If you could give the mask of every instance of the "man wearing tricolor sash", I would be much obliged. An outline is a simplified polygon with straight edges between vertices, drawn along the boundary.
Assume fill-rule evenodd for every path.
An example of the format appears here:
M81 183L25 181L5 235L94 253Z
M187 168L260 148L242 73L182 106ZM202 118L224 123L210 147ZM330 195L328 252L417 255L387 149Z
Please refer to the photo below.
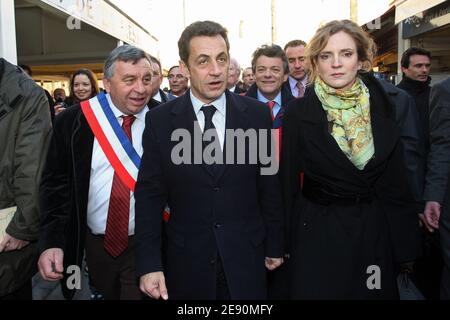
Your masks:
M45 280L61 280L63 292L66 298L73 298L77 286L69 285L67 267L75 265L80 266L85 252L92 283L106 299L141 299L136 279L134 261L134 231L135 227L134 206L134 189L143 151L142 138L151 90L152 78L150 57L143 51L133 46L125 45L113 50L105 62L103 83L107 93L102 92L97 96L69 109L57 117L54 126L54 132L43 175L40 193L43 218L39 243L40 257L38 264L40 273Z

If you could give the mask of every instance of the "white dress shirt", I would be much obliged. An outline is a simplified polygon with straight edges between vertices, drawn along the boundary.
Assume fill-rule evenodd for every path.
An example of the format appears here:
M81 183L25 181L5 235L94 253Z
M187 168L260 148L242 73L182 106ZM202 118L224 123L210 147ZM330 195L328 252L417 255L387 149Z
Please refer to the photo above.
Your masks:
M217 109L213 116L212 121L216 129L221 147L222 151L223 150L225 134L226 109L226 97L224 92L218 99L208 104L205 104L193 95L192 90L190 90L190 96L191 100L197 120L201 130L203 131L205 123L205 119L203 111L200 110L202 106L207 105L213 105Z
M109 204L109 200L111 192L114 173L113 169L96 138L94 136L90 177L87 212L87 224L93 234L97 234L104 235L105 233ZM142 143L142 136L145 125L145 115L149 109L146 105L139 113L135 115L136 118L131 127L132 137L132 144L137 153L141 156L143 152ZM134 193L130 191L129 235L134 235L135 221L135 204ZM122 125L123 121L122 116L124 115L113 103L108 93L106 96L112 110L120 125Z
M157 92L152 98L159 102L162 102L162 98L160 93L159 90Z

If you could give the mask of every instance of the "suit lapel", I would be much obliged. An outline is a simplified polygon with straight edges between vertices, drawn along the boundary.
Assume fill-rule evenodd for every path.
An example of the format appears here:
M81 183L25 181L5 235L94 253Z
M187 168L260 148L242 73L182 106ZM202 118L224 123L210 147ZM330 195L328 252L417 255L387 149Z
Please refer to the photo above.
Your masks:
M77 200L82 207L79 212L86 212L87 208L91 168L93 144L94 140L94 136L85 117L80 108L80 111L76 120L72 131L71 142L72 149L71 152L73 159L73 167L76 184L77 193L79 198Z

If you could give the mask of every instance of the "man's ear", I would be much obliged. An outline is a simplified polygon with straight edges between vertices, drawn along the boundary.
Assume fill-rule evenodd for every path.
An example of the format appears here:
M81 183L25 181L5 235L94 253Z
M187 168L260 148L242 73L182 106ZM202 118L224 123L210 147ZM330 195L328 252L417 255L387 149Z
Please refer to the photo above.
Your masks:
M102 79L104 87L108 94L109 92L110 94L111 81L109 79L105 78L103 78L103 81Z
M184 61L180 60L179 59L179 64L181 72L187 77L190 78L190 74L189 69L187 65Z

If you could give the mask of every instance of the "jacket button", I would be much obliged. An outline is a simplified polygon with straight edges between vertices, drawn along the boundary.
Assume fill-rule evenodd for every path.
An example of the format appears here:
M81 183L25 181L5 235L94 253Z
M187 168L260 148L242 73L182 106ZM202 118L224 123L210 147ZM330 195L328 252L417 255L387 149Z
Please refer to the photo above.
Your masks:
M213 259L211 259L210 262L211 265L214 265L215 264L215 260Z
M214 228L219 228L223 225L219 222L216 222L214 226L216 227Z
M307 227L307 223L305 221L303 224L304 227Z
M212 189L216 192L217 192L221 189L219 187L215 187Z

